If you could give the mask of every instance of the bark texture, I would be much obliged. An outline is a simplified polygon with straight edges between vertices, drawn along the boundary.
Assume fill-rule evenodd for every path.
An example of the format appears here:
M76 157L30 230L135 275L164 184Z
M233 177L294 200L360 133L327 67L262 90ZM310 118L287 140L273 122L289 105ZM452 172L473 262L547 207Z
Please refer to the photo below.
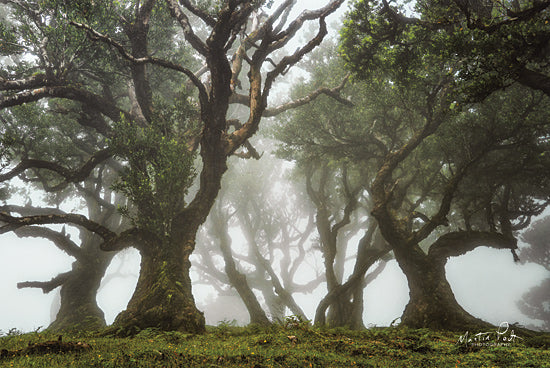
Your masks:
M189 257L194 247L191 241L181 244L162 243L155 245L151 244L140 251L141 257L140 275L134 292L125 311L121 312L115 319L114 328L122 334L130 334L149 327L155 327L165 330L173 330L200 333L205 332L205 323L203 313L196 309L189 272L190 266Z
M61 301L60 308L55 319L47 329L54 330L96 330L106 326L104 313L99 307L96 300L97 293L106 270L112 260L113 254L101 254L96 258L88 263L78 262L74 262L70 275L61 287L60 293Z

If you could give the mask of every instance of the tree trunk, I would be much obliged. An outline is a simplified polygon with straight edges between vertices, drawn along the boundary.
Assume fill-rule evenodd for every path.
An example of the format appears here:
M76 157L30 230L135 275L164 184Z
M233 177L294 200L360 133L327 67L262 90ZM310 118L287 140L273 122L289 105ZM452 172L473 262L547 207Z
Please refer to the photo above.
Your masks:
M209 214L212 221L212 232L218 238L220 249L222 253L225 265L224 269L229 281L230 285L236 289L247 309L250 317L250 323L255 324L266 325L270 324L270 322L248 282L246 275L240 272L237 268L231 249L232 240L228 232L228 224L229 218L224 216L222 208L217 208Z
M50 240L59 248L76 258L70 271L59 274L49 281L30 281L18 283L17 288L40 288L44 293L48 293L60 286L60 303L49 327L50 330L96 330L106 325L103 311L97 306L96 295L107 268L115 253L106 253L100 250L98 237L89 233L81 232L81 247L71 241L64 231L59 232L44 228L29 226L15 232L20 237L36 237Z
M356 300L350 300L351 295L347 294L333 297L330 301L330 306L327 315L327 325L330 327L347 327L353 330L356 326L356 320L357 314L362 315L362 307L362 303L355 303ZM360 312L356 310L357 306L361 308Z
M271 283L267 283L261 290L263 296L270 315L272 321L276 321L281 323L285 320L286 305L283 301L273 290Z
M365 286L363 282L354 292L353 295L351 314L348 320L348 325L350 329L355 330L362 330L366 328L363 322L364 302L364 288Z
M348 282L343 285L339 285L326 295L317 308L315 318L315 324L321 326L327 325L330 327L347 327L351 329L360 329L365 328L362 321L363 307L363 289L364 285L359 281L351 283ZM328 308L328 314L326 312Z
M181 240L168 239L166 240L148 244L144 247L140 247L141 261L140 275L133 295L128 304L127 309L119 314L114 323L114 327L122 335L135 333L141 329L153 327L168 331L172 330L196 333L203 333L205 329L205 320L203 314L196 307L192 291L191 280L189 274L191 264L189 258L194 248L194 240L181 241Z
M372 224L361 239L359 244L356 262L353 273L344 284L339 284L331 288L328 293L321 301L316 309L315 320L315 324L322 326L326 324L332 327L348 327L352 329L364 329L363 318L364 303L363 298L365 286L383 270L384 266L378 266L369 276L369 280L365 280L365 276L369 268L382 257L389 252L389 247L380 234L376 232L377 226Z
M445 261L426 255L419 247L406 247L394 248L396 260L407 278L410 298L401 318L401 323L408 327L453 330L466 330L473 327L485 327L491 325L473 316L459 305L445 276Z
M114 255L115 254L99 253L96 258L83 261L77 261L73 263L72 270L68 273L65 281L62 285L60 291L61 303L55 319L47 329L54 330L96 330L106 326L104 314L97 304L96 297L102 279Z
M228 269L226 264L226 272L232 285L237 291L249 313L251 324L268 325L270 324L270 322L252 290L249 286L245 275L239 272L235 268L231 269Z

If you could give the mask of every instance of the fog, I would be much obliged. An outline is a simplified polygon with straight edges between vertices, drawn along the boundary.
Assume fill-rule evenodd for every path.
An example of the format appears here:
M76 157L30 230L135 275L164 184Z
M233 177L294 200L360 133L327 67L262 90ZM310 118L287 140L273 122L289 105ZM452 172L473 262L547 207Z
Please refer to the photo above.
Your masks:
M541 266L534 264L515 264L509 251L480 248L459 258L450 260L446 268L448 278L458 301L468 312L493 324L505 322L536 326L540 321L532 320L521 313L515 304L526 290L539 284L541 280L549 276L548 272ZM48 280L59 273L69 270L73 260L46 241L20 239L12 235L3 235L1 239L2 255L0 262L0 293L2 300L0 307L0 330L6 332L13 328L22 331L33 331L39 328L46 328L52 320L52 312L56 307L57 290L45 295L38 289L16 289L17 282L32 280ZM408 300L408 290L406 279L395 261L390 261L381 275L365 289L365 307L363 319L366 326L388 326L401 315ZM98 304L103 309L107 323L111 323L119 312L124 309L134 289L139 269L139 256L137 251L130 249L116 256L107 272L106 279L110 279L107 284L102 285L97 297ZM196 285L194 291L199 309L203 310L208 324L215 325L222 321L236 321L241 324L248 323L248 315L244 306L237 296L227 297L215 304L215 292L207 286ZM318 303L326 291L322 284L313 294L296 294L296 300L311 319Z

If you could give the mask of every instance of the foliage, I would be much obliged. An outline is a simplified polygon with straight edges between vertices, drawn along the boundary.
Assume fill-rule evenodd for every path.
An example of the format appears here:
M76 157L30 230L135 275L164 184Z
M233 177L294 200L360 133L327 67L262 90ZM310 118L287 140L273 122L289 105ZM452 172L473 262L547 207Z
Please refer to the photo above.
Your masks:
M344 115L335 105L314 103L295 112L282 128L283 154L291 153L298 162L305 157L315 157L334 167L334 162L350 162L365 173L365 190L374 207L370 212L375 216L384 237L391 245L409 281L411 299L402 319L411 326L426 326L440 319L440 327L452 328L451 318L441 317L443 310L450 314L453 309L457 310L455 328L464 327L467 313L459 307L445 279L444 268L439 265L430 270L431 266L452 256L458 256L478 246L504 246L503 235L512 240L507 248L515 249L514 232L526 226L532 216L538 215L548 203L550 185L548 178L550 163L545 157L548 146L548 114L550 110L548 96L516 85L498 93L486 83L483 89L493 93L489 98L479 101L468 89L466 79L455 72L461 63L449 54L444 33L392 19L393 10L387 8L387 1L357 1L344 30L341 50L348 68L355 72L356 83L345 90L356 107ZM448 238L441 235L449 232L453 237L477 233L489 232L499 239L490 245L485 239L476 243L463 240L448 245L442 258L432 257L442 247L427 255L424 248L435 244L439 246ZM325 75L331 75L342 68L337 61L328 61L322 68ZM434 290L441 286L440 298L433 298ZM425 285L436 279L440 279L436 285ZM318 82L314 79L306 84Z
M358 39L351 39L348 46L346 37L360 37L360 31L374 34L373 26L389 32L390 24L374 24L372 18L379 14L369 7L376 2L360 1L348 21L341 47L350 68L357 73L357 79L343 91L355 105L351 110L329 101L317 101L294 111L278 128L275 134L283 143L279 151L280 156L295 159L299 165L310 160L321 160L334 167L340 162L348 163L368 178L360 180L367 186L379 169L384 157L406 145L409 140L430 124L438 124L438 128L421 142L393 172L395 206L404 221L409 221L414 210L429 216L438 209L439 203L452 178L461 170L467 168L453 196L453 208L448 215L454 229L465 226L468 230L493 230L501 214L504 187L509 187L513 194L507 206L510 218L517 230L527 226L531 217L541 213L549 196L548 125L550 101L544 94L516 85L495 93L479 103L465 103L461 85L461 79L453 75L451 61L434 54L440 47L428 43L414 43L416 49L400 44L374 45L375 36L364 36L365 49L377 53L370 58L363 59L357 49L361 43ZM319 65L311 81L296 84L295 89L313 88L324 76L343 74L343 67L341 61L328 57ZM424 221L414 220L413 227L424 225ZM404 63L395 53L409 57ZM357 20L366 22L362 26L352 23ZM344 52L356 53L356 60ZM437 101L437 94L443 94L444 99ZM373 58L380 57L379 64Z
M100 337L92 334L69 336L64 334L63 341L77 341L90 344L92 349L78 353L31 355L12 358L0 358L0 367L20 366L31 367L153 367L157 366L172 367L184 366L205 367L279 367L283 366L342 367L473 367L548 367L550 352L547 348L528 347L532 341L544 339L548 335L541 335L506 346L460 349L457 343L459 336L452 333L392 328L363 331L298 329L292 331L294 339L290 339L285 329L275 328L253 332L241 328L221 339L215 331L201 336L172 332L168 333L147 329L133 338ZM57 340L57 336L46 332L2 337L0 343L5 350L21 349L32 343Z
M222 337L230 335L234 331L239 330L237 327L237 321L235 320L230 320L224 319L223 321L219 321L215 330L214 329L214 333Z
M298 329L306 330L310 328L311 326L311 321L308 320L301 316L297 315L293 315L289 316L286 316L284 320L280 323L282 328L287 330Z
M120 180L112 187L130 198L139 211L139 216L132 216L128 208L121 207L123 214L129 216L137 227L151 232L162 238L171 232L171 221L177 212L183 210L185 196L195 177L196 173L194 167L195 154L189 151L186 145L176 138L168 136L165 131L167 127L160 124L152 124L146 127L138 127L123 119L114 126L118 134L111 140L111 146L119 157L128 162L129 166L121 175Z
M407 10L401 2L377 0L373 1L359 0L354 2L342 32L342 53L349 66L362 77L379 70L390 69L397 70L402 77L414 77L421 70L417 67L431 60L444 61L447 65L446 71L452 72L459 83L465 100L480 100L496 90L507 86L516 81L547 92L543 85L548 73L548 55L546 51L550 34L547 4L529 1L513 1L509 2L481 1L470 2L458 1L424 0L415 2L413 11Z

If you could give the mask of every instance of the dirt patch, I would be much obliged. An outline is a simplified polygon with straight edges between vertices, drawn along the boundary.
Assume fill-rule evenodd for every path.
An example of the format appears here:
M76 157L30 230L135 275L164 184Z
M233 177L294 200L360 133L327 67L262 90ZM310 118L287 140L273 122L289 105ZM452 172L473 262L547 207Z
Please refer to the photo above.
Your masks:
M82 342L62 342L62 336L60 336L57 341L48 341L39 343L29 344L26 348L12 351L4 349L0 350L0 358L12 358L17 356L32 355L40 355L52 353L56 354L56 353L79 352L89 350L92 348L89 344Z

